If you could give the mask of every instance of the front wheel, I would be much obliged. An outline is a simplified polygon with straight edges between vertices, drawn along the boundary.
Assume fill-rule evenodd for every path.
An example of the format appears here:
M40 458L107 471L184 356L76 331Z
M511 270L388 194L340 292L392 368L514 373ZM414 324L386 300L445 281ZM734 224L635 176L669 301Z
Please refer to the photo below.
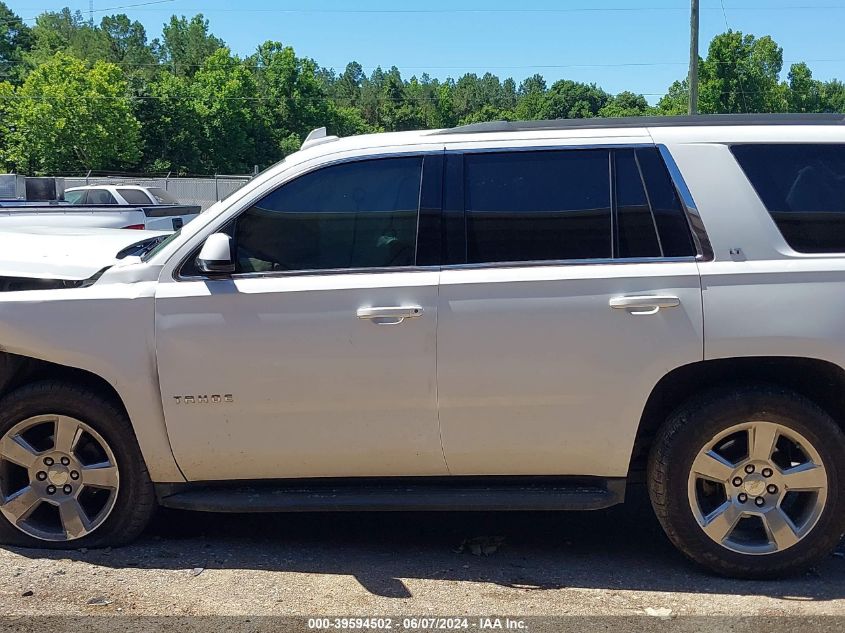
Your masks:
M845 498L841 489L845 476L845 434L826 412L796 393L774 387L759 386L713 392L689 402L672 415L661 430L650 457L648 482L653 507L668 537L689 558L722 575L754 578L775 577L802 571L834 550L845 528Z
M155 508L154 492L126 415L110 401L77 386L58 382L41 382L21 388L0 400L0 543L57 549L118 545L129 541L141 532Z

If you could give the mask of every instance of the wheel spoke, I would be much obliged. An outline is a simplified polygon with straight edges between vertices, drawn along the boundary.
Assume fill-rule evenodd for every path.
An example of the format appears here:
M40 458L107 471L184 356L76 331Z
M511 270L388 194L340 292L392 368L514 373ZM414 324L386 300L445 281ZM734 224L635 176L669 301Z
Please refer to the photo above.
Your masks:
M0 457L26 468L30 468L38 456L38 452L25 440L19 436L12 437L7 435L0 440Z
M735 467L723 457L711 450L704 453L700 453L693 464L692 469L694 473L704 478L724 483L728 481Z
M68 538L78 538L90 531L90 522L83 508L75 498L69 498L62 501L59 505L59 510L61 521Z
M118 483L118 471L116 467L106 462L106 463L99 464L83 468L81 472L81 480L84 485L96 487L113 489L117 487Z
M769 461L774 451L775 444L778 437L778 430L776 425L762 422L753 425L749 432L749 459L761 461Z
M701 527L710 537L718 542L724 541L732 532L742 514L740 510L729 501L727 501L720 506L705 518L705 524Z
M69 454L73 453L80 438L83 430L74 419L63 416L58 416L55 422L54 445L54 450Z
M35 508L41 501L40 496L29 486L23 489L12 496L2 505L3 511L12 517L14 522L16 523L27 518Z
M782 476L787 490L816 490L827 486L827 478L825 470L823 466L809 462L783 471Z
M763 520L767 530L772 540L780 551L798 542L799 537L791 521L785 513L778 507L766 512L763 516Z

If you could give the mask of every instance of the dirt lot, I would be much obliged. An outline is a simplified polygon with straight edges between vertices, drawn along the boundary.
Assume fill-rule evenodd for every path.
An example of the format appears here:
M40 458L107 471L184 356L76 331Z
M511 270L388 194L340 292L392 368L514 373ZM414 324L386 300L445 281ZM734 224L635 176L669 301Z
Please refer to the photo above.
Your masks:
M671 548L641 499L628 506L592 513L420 513L260 515L210 515L163 511L141 540L130 547L112 550L56 552L0 548L0 611L20 627L36 622L31 616L58 615L311 615L585 615L624 616L649 614L656 623L689 615L772 616L845 615L845 546L811 573L783 582L741 582L713 577L692 566ZM116 631L132 618L109 619ZM844 620L825 621L839 631Z

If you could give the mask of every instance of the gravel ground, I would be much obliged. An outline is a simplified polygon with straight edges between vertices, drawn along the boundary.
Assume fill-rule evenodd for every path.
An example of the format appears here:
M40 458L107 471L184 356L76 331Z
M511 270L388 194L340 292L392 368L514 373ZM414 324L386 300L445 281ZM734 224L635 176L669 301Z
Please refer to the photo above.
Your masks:
M107 618L115 631L128 616L399 615L548 615L631 616L648 614L684 620L682 616L845 616L845 547L806 575L785 581L750 582L717 578L695 568L672 548L641 499L622 507L591 513L384 513L261 515L200 514L163 511L137 544L114 550L54 552L44 550L0 549L0 614L17 617L3 620L24 628L36 616L75 615L121 615L121 619Z

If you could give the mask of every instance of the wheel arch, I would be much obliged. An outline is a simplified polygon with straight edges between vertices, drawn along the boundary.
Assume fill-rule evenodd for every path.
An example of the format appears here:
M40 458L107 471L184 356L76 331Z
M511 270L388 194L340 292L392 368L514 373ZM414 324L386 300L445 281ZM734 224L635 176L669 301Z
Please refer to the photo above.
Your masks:
M157 404L147 399L135 397L130 401L123 397L118 387L99 373L90 370L55 362L32 356L0 351L0 397L26 385L45 380L57 380L93 391L111 402L129 417L134 440L139 447L149 473L154 481L171 482L181 482L185 480L175 461L167 434L162 412L156 376L155 397Z
M835 363L815 358L771 356L767 357L739 357L700 361L676 368L663 376L650 393L641 416L629 464L628 481L632 483L640 483L644 480L649 451L657 432L672 411L696 394L723 386L747 383L767 383L790 389L813 401L830 414L840 427L845 428L845 369Z

